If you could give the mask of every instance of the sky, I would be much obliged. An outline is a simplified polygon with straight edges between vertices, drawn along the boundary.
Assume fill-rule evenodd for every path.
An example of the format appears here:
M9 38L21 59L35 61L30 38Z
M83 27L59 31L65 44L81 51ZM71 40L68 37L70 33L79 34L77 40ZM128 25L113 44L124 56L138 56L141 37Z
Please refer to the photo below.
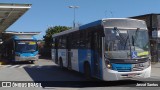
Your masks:
M79 8L75 10L76 14L76 23L80 23L81 25L89 23L104 18L126 18L128 17L142 15L152 13L160 13L160 0L112 0L0 0L0 3L13 3L28 4L32 4L31 8L20 18L12 25L6 30L8 31L33 32L42 32L37 36L35 36L39 39L43 39L43 37L48 27L61 25L59 26L67 26L72 27L73 25L73 9L67 7L70 6L79 6Z

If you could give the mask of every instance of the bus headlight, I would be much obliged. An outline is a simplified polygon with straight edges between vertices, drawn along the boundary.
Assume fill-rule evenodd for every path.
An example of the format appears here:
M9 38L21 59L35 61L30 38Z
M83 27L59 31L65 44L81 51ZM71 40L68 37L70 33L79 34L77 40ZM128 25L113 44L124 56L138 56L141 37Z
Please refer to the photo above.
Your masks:
M151 64L150 60L146 61L148 62L143 63L144 69L148 68Z
M146 65L148 68L151 64L151 61L149 59L146 63Z
M105 60L106 67L109 69L113 68L112 67L112 65L111 65L109 60Z
M110 69L111 68L111 64L108 64L107 67L108 68Z

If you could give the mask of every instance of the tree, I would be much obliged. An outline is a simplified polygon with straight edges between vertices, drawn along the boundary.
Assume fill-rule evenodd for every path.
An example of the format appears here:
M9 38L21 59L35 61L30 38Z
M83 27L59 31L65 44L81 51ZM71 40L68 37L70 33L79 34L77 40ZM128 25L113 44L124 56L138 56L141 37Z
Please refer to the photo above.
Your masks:
M46 47L50 47L51 49L52 39L52 35L63 31L71 29L71 27L63 26L55 26L53 27L49 27L46 31L46 35L44 36L45 46Z

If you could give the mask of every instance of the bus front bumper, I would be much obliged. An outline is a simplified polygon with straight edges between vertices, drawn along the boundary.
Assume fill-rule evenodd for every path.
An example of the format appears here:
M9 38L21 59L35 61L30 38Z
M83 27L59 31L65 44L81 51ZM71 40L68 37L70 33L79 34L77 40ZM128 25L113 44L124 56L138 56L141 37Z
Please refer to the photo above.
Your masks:
M105 70L104 68L103 79L104 80L108 81L123 80L127 80L125 79L129 80L127 79L136 80L137 80L145 78L149 78L151 73L151 66L149 66L149 67L141 71L137 71L127 72L120 72L106 68Z
M15 61L37 61L38 59L38 54L37 56L25 57L23 57L15 56Z

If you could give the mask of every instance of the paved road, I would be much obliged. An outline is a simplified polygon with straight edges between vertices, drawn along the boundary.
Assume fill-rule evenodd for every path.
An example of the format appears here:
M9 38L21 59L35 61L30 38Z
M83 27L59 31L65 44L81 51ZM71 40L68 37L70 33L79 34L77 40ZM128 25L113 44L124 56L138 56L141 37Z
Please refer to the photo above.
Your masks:
M14 64L2 65L0 67L0 81L86 81L86 80L83 75L80 74L76 72L64 69L61 69L49 59L38 59L40 60L34 63L36 64L25 63L27 62L23 63ZM80 86L75 87L47 87L41 88L43 87L35 88L0 88L0 90L6 90L10 89L15 90L27 90L31 89L36 90L53 90L51 89L58 90L95 90L104 90L108 89L115 90L121 90L119 89L126 90L137 90L142 89L151 90L160 90L160 88L154 87L121 87L123 86L135 83L134 84L140 81L160 81L160 64L156 64L152 65L152 74L151 78L141 80L137 81L126 81L125 83L121 84L120 83L122 82L118 82L119 87L114 87L115 85L112 87L104 86L107 84L105 84L100 87L78 87ZM92 79L94 80L98 82L98 80ZM64 83L62 84L65 86Z

